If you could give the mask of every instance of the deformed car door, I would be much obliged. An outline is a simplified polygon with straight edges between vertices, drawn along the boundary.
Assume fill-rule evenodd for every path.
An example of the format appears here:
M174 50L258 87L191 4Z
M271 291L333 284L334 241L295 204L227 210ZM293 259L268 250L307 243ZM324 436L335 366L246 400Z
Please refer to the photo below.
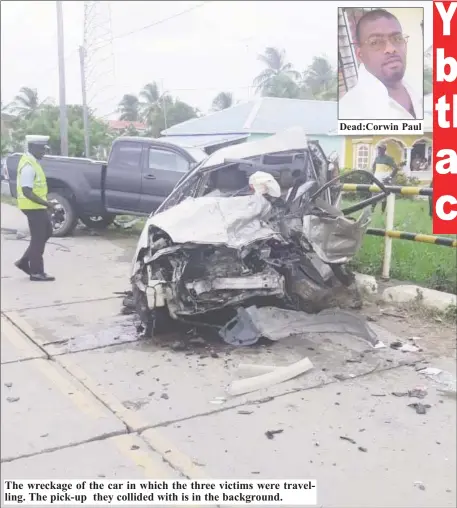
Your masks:
M183 156L171 150L167 150L166 148L150 147L147 152L143 165L142 176L142 184L140 204L140 208L141 212L149 214L159 206L171 192L177 183L190 168L190 162Z

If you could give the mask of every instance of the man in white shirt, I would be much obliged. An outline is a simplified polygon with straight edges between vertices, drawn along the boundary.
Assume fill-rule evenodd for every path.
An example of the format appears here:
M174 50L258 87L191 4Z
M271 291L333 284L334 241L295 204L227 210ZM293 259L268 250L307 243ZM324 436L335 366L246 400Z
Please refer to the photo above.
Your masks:
M402 120L423 119L423 94L416 91L414 87L406 83L403 79L405 73L407 57L407 44L408 36L403 34L401 25L396 17L384 9L377 9L368 12L361 17L357 24L356 31L356 51L357 57L361 63L358 72L358 83L340 99L339 104L338 119L343 120ZM422 85L418 84L417 88L422 91Z

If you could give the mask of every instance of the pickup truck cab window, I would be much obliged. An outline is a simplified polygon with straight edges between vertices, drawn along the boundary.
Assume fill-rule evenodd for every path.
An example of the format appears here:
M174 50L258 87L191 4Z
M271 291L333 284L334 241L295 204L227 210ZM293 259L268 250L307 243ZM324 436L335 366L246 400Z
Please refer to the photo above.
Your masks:
M142 147L141 143L129 142L120 142L115 144L110 159L109 163L114 166L121 168L130 169L137 171L141 165Z
M149 151L148 161L149 169L159 169L172 171L186 173L189 169L189 162L185 158L180 155L173 152L159 149L155 148L150 148Z

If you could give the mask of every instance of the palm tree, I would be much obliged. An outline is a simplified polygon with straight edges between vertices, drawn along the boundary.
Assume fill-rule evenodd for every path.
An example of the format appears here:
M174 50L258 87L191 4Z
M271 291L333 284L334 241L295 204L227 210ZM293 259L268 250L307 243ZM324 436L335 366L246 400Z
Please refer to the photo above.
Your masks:
M266 47L264 54L258 55L258 59L266 65L266 68L255 78L253 83L257 90L264 95L269 95L273 91L278 92L278 81L280 85L279 90L285 91L288 96L297 94L297 91L293 85L300 75L295 69L294 71L292 64L286 61L285 50L272 47Z
M28 119L32 117L46 104L46 100L41 102L39 101L38 94L37 90L29 87L22 87L18 95L14 99L11 109L19 118L24 119Z
M311 98L321 100L336 100L337 96L337 74L325 56L320 56L318 57L314 57L312 63L303 74L301 89L301 98Z
M142 100L140 103L140 111L142 119L150 126L156 117L158 112L162 110L165 102L169 98L165 93L161 95L156 81L145 85L139 95Z
M234 102L233 94L229 92L221 92L213 99L212 104L212 109L215 111L221 111L228 108L232 107Z
M132 94L125 94L120 102L118 106L118 111L120 114L120 120L129 121L138 121L140 118L140 102L137 96Z
M1 114L8 114L9 111L11 107L11 104L7 104L5 105L4 106L3 101L1 101Z

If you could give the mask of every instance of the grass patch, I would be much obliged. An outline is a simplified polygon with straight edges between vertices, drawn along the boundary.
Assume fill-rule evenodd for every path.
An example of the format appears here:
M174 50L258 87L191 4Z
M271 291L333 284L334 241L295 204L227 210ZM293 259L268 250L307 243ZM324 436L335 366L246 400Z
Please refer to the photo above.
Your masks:
M457 280L457 253L455 248L441 246L410 241L393 239L392 248L391 279L413 282L423 286L456 294ZM428 234L432 234L432 220L429 214L429 207L428 200L397 199L395 205L395 212L394 229L409 232ZM353 268L358 271L376 276L381 274L384 250L384 238L366 235L363 244L362 248L352 262ZM385 229L385 217L378 204L369 227ZM349 201L345 204L354 203Z

